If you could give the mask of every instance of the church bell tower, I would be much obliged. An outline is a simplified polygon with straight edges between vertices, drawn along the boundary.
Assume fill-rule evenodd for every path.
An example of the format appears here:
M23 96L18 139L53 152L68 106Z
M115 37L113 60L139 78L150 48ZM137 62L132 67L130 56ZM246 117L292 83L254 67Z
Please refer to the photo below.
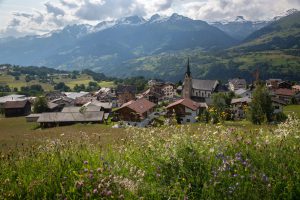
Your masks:
M183 86L182 94L182 98L189 98L189 100L192 96L192 78L190 68L190 62L188 57L187 68L185 75Z

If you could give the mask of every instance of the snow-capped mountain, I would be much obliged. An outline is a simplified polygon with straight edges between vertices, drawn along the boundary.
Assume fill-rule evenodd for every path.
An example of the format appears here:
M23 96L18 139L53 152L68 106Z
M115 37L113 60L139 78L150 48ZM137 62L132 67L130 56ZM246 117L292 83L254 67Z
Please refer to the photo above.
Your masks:
M292 9L290 9L280 14L272 19L270 20L272 21L276 21L282 18L293 14L297 12L298 12L300 11L294 8Z

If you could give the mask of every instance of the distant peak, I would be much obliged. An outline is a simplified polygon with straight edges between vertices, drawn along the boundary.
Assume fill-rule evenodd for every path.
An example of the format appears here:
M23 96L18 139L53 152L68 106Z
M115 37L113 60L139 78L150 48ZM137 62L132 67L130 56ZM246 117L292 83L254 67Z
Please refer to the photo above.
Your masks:
M146 22L146 20L142 17L135 15L134 16L130 16L123 18L119 20L118 19L118 24L128 24L135 25L140 24Z
M162 17L158 14L156 14L152 16L149 21L155 21L161 18Z
M245 16L237 16L235 20L235 22L245 22L246 21L244 17Z
M294 8L287 10L285 13L287 16L293 14L297 12L298 12L300 11Z
M278 16L274 17L273 20L276 21L282 18L293 14L298 12L300 11L294 8L293 8L291 9L290 9L282 13Z
M175 21L180 20L189 20L191 19L182 15L176 14L178 13L174 13L170 16L169 20Z

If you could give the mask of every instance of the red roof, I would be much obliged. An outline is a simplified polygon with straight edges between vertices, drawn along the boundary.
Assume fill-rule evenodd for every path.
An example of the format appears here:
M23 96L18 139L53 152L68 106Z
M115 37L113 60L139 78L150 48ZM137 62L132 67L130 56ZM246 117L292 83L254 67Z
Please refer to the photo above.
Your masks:
M135 101L133 100L126 103L121 106L120 109L125 108L123 107L127 107L133 110L137 113L142 114L148 111L156 106L157 105L153 103L144 98L140 98L142 99L139 99Z
M194 101L190 100L192 99L184 98L186 99L181 99L167 106L167 109L173 107L177 105L182 105L189 108L193 110L197 110L198 108L203 107L207 108L208 107L206 103L198 103Z
M277 89L275 92L276 95L289 96L294 96L295 95L295 91L291 90L292 89L288 89L280 88L282 89Z

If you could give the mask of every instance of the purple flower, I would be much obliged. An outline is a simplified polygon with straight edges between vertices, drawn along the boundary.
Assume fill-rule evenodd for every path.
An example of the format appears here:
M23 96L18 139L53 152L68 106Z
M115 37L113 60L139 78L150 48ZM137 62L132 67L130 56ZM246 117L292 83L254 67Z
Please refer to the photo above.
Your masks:
M95 188L93 191L93 194L97 194L98 192L97 188L96 190Z
M86 167L84 170L85 174L86 173L89 171Z
M101 168L97 168L97 171L98 173L101 172Z
M88 177L89 179L93 179L94 178L93 174L89 174Z
M82 162L86 165L88 164L88 161L86 161Z
M110 190L106 192L106 196L111 196L112 195L112 191Z

